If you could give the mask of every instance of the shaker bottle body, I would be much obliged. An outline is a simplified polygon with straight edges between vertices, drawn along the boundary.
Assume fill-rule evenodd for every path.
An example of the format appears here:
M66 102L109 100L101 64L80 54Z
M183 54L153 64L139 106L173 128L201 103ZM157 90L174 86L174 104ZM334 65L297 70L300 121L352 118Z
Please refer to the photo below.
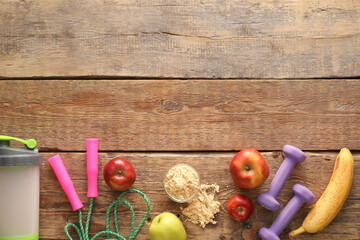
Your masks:
M0 240L39 240L39 206L40 172L41 156L38 152L35 139L27 142L32 145L26 144L25 148L10 148L10 139L17 139L0 135Z
M39 165L33 166L20 166L0 167L0 240L16 239L17 240L38 240L39 218Z

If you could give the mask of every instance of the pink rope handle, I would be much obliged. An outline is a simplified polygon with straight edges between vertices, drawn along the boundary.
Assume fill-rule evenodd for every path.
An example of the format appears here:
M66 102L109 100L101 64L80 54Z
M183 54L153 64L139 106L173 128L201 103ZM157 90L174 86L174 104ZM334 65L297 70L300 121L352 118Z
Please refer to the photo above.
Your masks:
M48 160L50 163L58 179L61 186L68 198L72 207L72 210L75 211L83 207L83 205L78 196L75 189L73 184L63 163L59 155L55 155Z
M86 140L87 152L87 168L88 184L88 188L87 197L91 198L92 197L98 197L97 177L98 173L98 139L88 139Z

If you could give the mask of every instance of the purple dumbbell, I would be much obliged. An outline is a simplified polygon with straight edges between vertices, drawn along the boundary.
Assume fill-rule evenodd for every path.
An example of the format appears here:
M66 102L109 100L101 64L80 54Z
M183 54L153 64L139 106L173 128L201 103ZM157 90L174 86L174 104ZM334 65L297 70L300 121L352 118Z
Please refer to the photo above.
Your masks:
M283 151L286 155L285 159L281 165L271 183L267 192L259 194L257 198L257 202L266 208L272 211L277 211L280 206L279 202L276 200L285 183L290 175L294 167L297 162L303 162L306 157L305 153L299 149L293 146L289 145L284 145Z
M259 234L263 240L280 240L279 235L285 228L293 218L305 201L306 203L312 203L315 197L311 191L307 188L300 184L296 184L292 187L295 194L294 196L288 203L272 224L270 228L264 228L264 227L260 229Z

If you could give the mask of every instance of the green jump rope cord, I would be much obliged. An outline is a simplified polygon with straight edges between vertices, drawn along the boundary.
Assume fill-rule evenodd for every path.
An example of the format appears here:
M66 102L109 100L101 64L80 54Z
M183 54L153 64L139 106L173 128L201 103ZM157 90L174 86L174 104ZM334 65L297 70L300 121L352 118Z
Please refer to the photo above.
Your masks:
M128 189L120 194L115 201L110 204L107 210L106 215L106 230L99 232L92 237L91 240L94 240L101 235L106 234L106 239L110 239L110 235L117 237L118 240L126 240L119 232L117 212L119 202L125 204L130 210L132 219L131 220L131 229L130 233L129 240L133 240L146 220L149 215L151 206L150 201L146 195L140 191L136 189ZM134 232L135 215L133 208L129 202L125 200L121 199L125 194L131 192L140 194L147 204L147 212L138 226ZM79 222L80 230L74 223L69 223L65 226L64 230L66 235L69 240L73 240L68 231L68 227L73 227L77 233L80 240L90 240L89 233L89 228L90 222L93 206L93 198L90 198L90 201L88 213L84 230L82 213L81 209L78 210L79 214ZM114 208L113 213L114 217L115 232L110 231L110 216L112 208Z

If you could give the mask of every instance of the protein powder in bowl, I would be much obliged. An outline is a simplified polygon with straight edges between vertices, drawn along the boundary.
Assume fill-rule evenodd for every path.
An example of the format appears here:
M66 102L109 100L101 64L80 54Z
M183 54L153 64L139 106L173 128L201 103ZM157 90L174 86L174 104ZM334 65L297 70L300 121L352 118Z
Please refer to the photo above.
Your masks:
M164 180L164 188L166 193L170 199L176 202L180 203L184 203L188 202L194 198L198 194L200 187L200 178L198 173L192 166L185 164L178 164L171 167L166 174Z

